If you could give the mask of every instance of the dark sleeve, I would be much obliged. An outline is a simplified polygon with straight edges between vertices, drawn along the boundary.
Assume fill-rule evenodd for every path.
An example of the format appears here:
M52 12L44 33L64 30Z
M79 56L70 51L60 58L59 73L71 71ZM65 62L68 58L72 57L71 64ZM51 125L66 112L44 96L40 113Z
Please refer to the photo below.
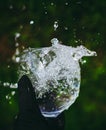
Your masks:
M34 90L30 81L28 77L24 75L19 81L18 84L18 96L19 108L19 112L16 120L15 121L14 126L14 130L44 130L42 129L49 130L64 130L64 115L63 113L59 116L56 118L46 118L42 116L38 106L37 100L36 99Z

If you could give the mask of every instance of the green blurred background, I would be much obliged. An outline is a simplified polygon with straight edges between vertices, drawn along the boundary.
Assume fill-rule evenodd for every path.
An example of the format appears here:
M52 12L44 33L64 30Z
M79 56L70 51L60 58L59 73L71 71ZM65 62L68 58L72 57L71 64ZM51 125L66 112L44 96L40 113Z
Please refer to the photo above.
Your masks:
M105 16L106 8L106 0L0 0L0 130L12 130L12 126L14 118L18 111L17 98L17 89L13 87L15 87L15 83L17 83L18 77L17 72L18 64L15 59L18 58L19 52L28 47L32 47L36 48L41 47L51 46L50 40L55 37L56 37L65 45L77 46L81 44L91 50L95 50L99 56L95 57L86 57L82 59L87 62L81 66L82 71L81 72L81 86L79 98L76 101L65 113L66 119L66 126L65 130L106 130L106 67L106 42L106 14ZM55 32L53 26L55 21L59 22L58 23L58 27Z

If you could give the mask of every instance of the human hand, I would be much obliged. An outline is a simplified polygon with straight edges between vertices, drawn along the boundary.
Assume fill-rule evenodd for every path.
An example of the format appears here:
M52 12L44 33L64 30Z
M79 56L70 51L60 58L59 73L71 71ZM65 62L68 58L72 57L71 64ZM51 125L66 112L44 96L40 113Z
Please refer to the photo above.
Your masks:
M31 82L27 76L25 75L19 80L18 85L18 92L19 108L19 113L16 120L15 121L14 130L44 130L42 129L49 130L64 130L65 119L64 118L64 113L60 114L57 118L47 118L43 117L40 111L37 100L36 99L36 98L33 86L32 86Z

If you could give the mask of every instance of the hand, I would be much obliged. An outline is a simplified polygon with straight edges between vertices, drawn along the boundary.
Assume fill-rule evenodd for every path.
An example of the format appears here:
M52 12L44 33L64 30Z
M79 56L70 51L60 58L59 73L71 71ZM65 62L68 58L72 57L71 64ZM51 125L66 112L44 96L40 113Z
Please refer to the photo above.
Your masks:
M47 118L43 117L38 106L38 105L35 94L34 89L28 77L24 75L19 81L18 84L18 90L19 106L19 113L16 120L15 121L14 130L44 130L42 129L47 130L64 130L64 124L65 120L64 117L64 113L60 114L57 118Z

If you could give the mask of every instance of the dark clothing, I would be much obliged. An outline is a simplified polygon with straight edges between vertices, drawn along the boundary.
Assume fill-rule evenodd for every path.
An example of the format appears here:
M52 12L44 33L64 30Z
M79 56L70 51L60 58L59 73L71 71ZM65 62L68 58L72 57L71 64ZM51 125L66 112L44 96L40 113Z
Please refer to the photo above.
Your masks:
M24 75L19 81L18 84L18 89L19 105L19 113L16 120L15 119L14 130L64 130L64 113L60 114L57 118L46 118L42 116L38 106L38 104L36 99L34 90L30 81L28 77Z

